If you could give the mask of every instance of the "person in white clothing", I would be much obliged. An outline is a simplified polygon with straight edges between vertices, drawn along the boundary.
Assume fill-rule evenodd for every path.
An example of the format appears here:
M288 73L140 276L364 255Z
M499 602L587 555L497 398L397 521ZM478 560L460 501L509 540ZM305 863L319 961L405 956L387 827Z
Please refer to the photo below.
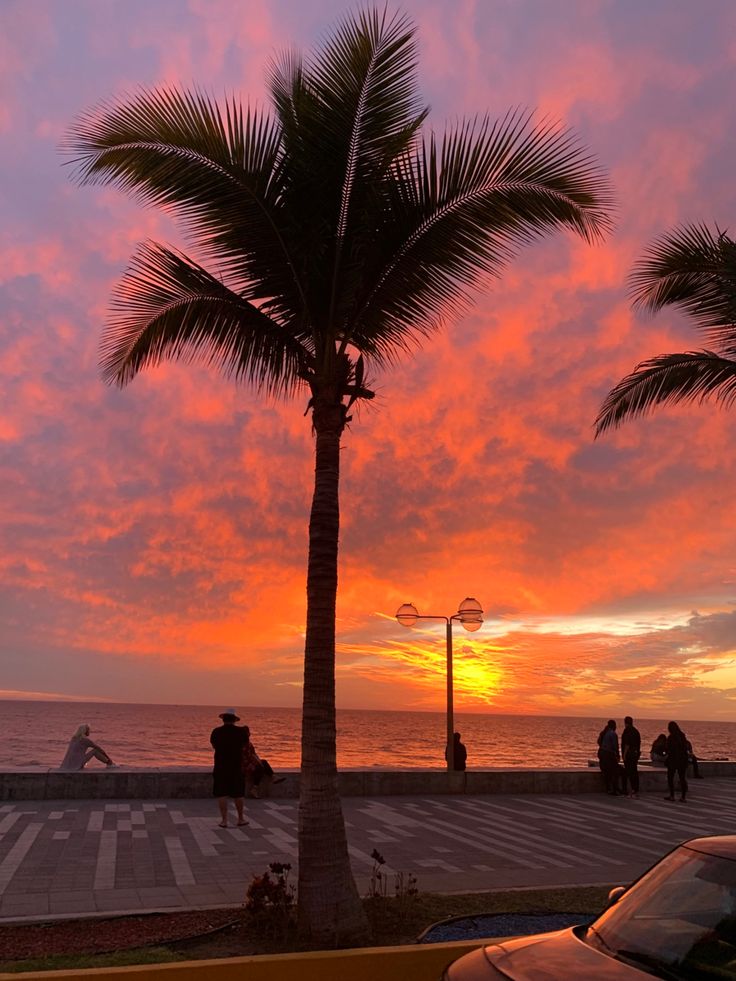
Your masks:
M89 738L90 728L88 724L81 724L71 738L64 758L59 769L65 771L77 771L82 770L90 759L95 758L110 767L116 766L106 752L98 745Z

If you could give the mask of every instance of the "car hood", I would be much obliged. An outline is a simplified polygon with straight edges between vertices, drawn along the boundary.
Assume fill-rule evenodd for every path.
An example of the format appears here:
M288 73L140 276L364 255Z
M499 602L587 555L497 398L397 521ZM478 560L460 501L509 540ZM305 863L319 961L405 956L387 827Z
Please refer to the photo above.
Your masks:
M513 981L617 981L635 981L651 975L601 952L585 943L577 937L573 928L528 938L520 938L485 948L486 959Z

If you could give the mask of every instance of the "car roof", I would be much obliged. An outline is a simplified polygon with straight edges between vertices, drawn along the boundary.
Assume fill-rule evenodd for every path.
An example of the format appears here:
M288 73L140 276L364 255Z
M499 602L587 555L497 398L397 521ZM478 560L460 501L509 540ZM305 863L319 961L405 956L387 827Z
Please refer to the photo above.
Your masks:
M684 842L682 846L699 852L736 861L736 835L717 835L697 838Z

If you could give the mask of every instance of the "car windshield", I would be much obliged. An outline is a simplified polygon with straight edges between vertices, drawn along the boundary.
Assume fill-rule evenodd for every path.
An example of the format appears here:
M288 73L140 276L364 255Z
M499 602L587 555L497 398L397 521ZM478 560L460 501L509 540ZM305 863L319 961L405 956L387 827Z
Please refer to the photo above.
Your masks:
M683 846L664 859L589 927L585 936L587 942L612 956L661 978L713 981L717 979L736 979L736 862L696 851Z

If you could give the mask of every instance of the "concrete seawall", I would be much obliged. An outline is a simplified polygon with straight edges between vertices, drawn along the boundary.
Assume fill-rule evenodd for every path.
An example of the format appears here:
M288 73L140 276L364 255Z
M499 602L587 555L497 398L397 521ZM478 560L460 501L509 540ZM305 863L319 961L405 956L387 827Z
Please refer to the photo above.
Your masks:
M385 770L377 769L346 769L339 772L339 790L342 797L453 794L458 795L559 793L576 794L601 792L601 773L596 768L528 768L473 770L462 773L423 769ZM0 801L43 800L103 799L116 800L157 799L194 799L211 797L212 791L211 769L202 767L164 768L121 768L113 769L93 768L75 773L61 772L55 769L7 769L0 773ZM274 798L297 798L299 793L299 772L292 770L282 770L285 781L272 787L268 795ZM663 769L645 766L639 769L643 791L666 789L666 774ZM704 777L736 777L736 762L703 762L700 769Z

